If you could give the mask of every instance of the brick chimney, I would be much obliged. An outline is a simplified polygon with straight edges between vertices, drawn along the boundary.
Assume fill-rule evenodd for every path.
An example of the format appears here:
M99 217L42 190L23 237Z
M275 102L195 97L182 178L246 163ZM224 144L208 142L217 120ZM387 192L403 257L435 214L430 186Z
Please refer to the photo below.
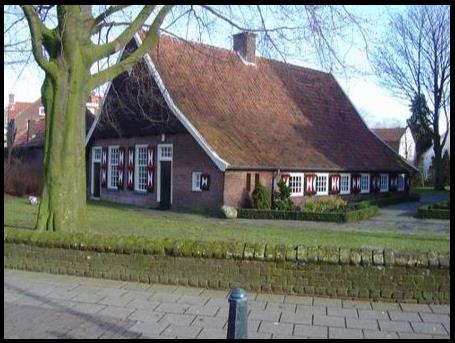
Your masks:
M256 34L249 32L243 32L233 35L233 49L247 62L251 63L255 63L255 54L256 38Z
M36 124L35 120L28 120L27 125L27 142L28 142L36 136Z

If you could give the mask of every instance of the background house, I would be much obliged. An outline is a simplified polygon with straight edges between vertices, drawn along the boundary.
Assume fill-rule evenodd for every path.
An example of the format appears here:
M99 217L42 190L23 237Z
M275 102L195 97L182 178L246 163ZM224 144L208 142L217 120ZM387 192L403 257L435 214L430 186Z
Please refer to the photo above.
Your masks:
M15 119L17 132L13 146L14 148L12 154L13 160L9 172L6 167L7 152L4 153L4 186L6 192L17 195L32 194L38 195L41 186L44 152L43 148L45 139L45 113L40 98L32 103L21 103L21 106L8 106L9 109L8 114L9 119ZM99 110L101 98L91 94L86 105L86 124L87 132L95 119L95 115ZM10 96L10 100L15 98ZM21 107L22 111L18 111Z
M380 138L388 145L408 162L415 166L416 152L416 145L411 131L409 127L398 127L394 128L378 128L372 129L375 134Z
M429 180L431 177L431 173L430 168L432 165L432 161L434 157L433 143L432 146L422 154L422 156L421 161L419 165L419 169L422 173L425 179L425 180ZM450 129L444 146L442 151L442 155L443 157L446 150L450 158ZM441 144L443 139L444 134L442 135L441 136Z

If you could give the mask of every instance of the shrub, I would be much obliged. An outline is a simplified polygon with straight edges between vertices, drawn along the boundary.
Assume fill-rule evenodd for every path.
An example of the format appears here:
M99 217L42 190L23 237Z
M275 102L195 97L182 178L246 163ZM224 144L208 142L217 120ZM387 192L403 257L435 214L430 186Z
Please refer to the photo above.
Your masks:
M341 211L345 209L347 205L346 201L340 198L336 197L328 197L330 198L316 199L310 199L305 202L304 207L304 211L311 212L316 212L321 213L330 212Z
M261 209L270 209L271 207L270 201L270 197L266 188L258 181L255 186L255 188L252 194L253 200L253 204L254 208Z
M440 202L428 205L421 206L418 210L418 217L422 218L435 219L450 219L450 201L442 201L444 202Z
M37 196L40 194L41 186L41 172L35 167L30 166L16 158L12 159L10 167L7 167L6 161L4 161L4 192L16 196L33 195Z
M290 197L291 193L290 189L283 180L280 180L277 184L279 191L274 193L274 201L273 208L279 210L288 211L292 211L296 209L294 204Z

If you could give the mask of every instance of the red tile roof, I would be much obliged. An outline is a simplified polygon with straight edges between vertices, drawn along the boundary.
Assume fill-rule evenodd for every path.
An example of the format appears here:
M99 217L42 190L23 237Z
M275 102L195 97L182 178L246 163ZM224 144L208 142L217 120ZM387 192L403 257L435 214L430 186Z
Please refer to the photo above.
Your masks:
M15 119L17 114L23 111L33 104L34 103L24 102L16 102L10 106L9 105L7 110L8 116L8 120L13 119Z
M45 119L41 119L36 121L35 128L35 137L27 141L27 129L21 131L17 133L16 138L14 144L14 146L28 146L26 147L35 146L42 146L44 142L45 123Z
M376 128L372 130L378 135L385 141L392 141L396 142L399 141L402 136L405 132L406 131L406 127L398 127L394 128Z
M394 128L376 128L372 130L385 142L391 146L396 150L397 150L399 146L399 142L406 130L406 127L402 128L403 127L398 127Z
M367 127L335 79L331 74L263 58L256 58L256 66L245 65L235 52L202 44L185 42L162 35L158 45L150 52L155 64L174 102L221 158L234 167L264 167L327 170L402 170L405 166L402 159L378 139Z

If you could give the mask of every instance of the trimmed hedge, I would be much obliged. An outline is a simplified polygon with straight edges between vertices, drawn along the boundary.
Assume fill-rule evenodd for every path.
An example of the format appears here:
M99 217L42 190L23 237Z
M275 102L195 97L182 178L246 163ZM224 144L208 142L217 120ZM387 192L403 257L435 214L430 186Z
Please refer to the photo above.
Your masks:
M397 251L388 249L356 248L344 248L260 243L222 242L210 242L185 240L155 239L143 237L117 236L110 236L85 233L43 232L32 230L4 228L4 243L15 244L22 244L41 247L124 254L135 254L182 257L197 257L223 259L283 261L323 262L342 264L384 265L413 266L450 267L450 253Z
M376 206L380 207L398 204L403 202L414 201L419 201L420 199L420 195L416 193L409 193L411 194L406 194L402 196L394 196L375 199L365 200L359 201L362 202L366 202L367 204Z
M336 222L350 222L362 220L369 218L377 214L378 210L377 206L370 205L352 209L341 212L322 212L324 213L301 211L291 211L269 210L248 209L240 208L238 210L238 218L255 219L281 219L292 220Z
M450 220L450 207L447 202L438 202L433 204L421 206L418 210L418 217L420 218L431 219L441 219Z

